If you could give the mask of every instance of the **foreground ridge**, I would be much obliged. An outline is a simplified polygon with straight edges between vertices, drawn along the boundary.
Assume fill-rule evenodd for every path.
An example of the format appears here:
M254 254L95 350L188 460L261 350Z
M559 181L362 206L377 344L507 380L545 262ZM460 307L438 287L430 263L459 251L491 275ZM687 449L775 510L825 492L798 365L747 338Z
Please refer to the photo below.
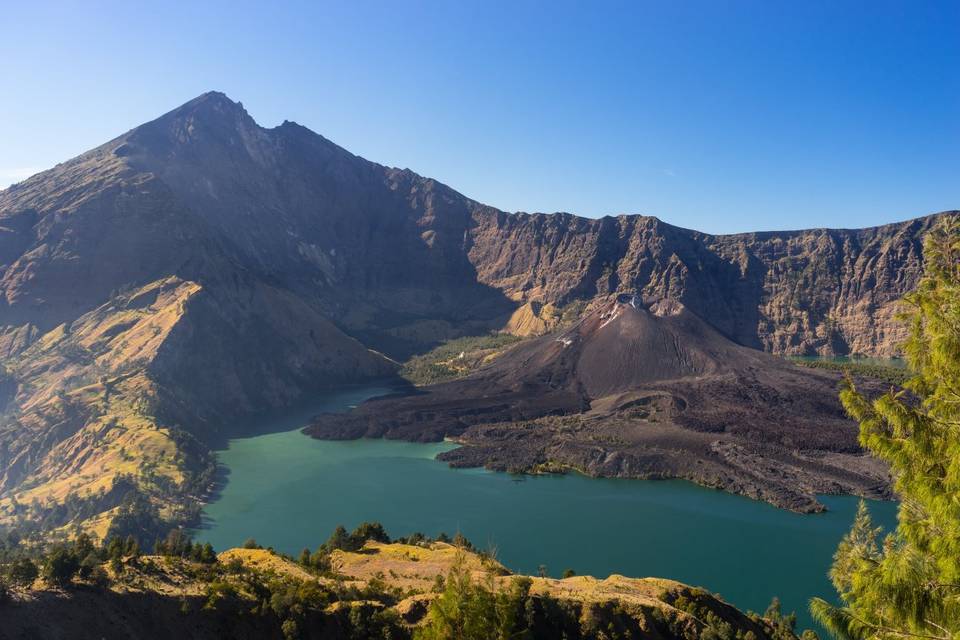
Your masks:
M58 586L51 586L52 577L30 579L6 594L0 638L39 637L102 638L174 637L191 638L246 637L353 638L417 638L435 623L434 604L441 600L454 605L453 615L466 614L466 609L479 604L468 600L484 593L498 594L499 604L488 615L531 638L644 638L668 640L693 640L706 637L795 640L792 618L772 609L765 617L743 613L707 591L668 580L649 578L571 576L563 578L515 576L493 559L468 547L417 537L398 542L369 539L351 544L347 535L338 549L329 542L312 555L306 552L299 562L250 542L244 548L230 549L216 556L198 546L199 554L181 542L161 547L162 555L141 555L136 549L111 548L109 562L86 561L86 577L59 576Z

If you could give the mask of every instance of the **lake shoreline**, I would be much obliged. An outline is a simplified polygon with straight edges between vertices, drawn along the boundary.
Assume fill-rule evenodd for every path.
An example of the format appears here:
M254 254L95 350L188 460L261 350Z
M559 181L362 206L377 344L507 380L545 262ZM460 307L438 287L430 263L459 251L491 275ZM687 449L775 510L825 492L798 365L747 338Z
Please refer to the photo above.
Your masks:
M239 546L251 536L293 556L304 547L316 548L340 523L349 529L368 519L382 522L391 535L462 533L479 547L496 546L505 565L520 573L535 573L542 563L555 575L569 566L581 574L660 576L704 587L743 609L763 610L773 595L781 596L786 610L796 609L803 625L807 598L833 594L825 575L837 543L849 527L859 500L848 496L820 495L829 510L814 518L776 508L769 504L681 480L639 481L631 479L594 478L577 473L519 476L482 469L457 469L436 462L436 455L459 445L454 439L426 444L380 439L329 441L307 438L294 426L283 432L276 423L262 426L264 435L234 438L217 456L229 475L222 491L204 507L200 526L193 530L198 540L209 541L218 549ZM895 502L869 502L879 524L889 528L895 523ZM316 407L335 400L343 410L365 395L365 390L356 388L332 397L317 398Z

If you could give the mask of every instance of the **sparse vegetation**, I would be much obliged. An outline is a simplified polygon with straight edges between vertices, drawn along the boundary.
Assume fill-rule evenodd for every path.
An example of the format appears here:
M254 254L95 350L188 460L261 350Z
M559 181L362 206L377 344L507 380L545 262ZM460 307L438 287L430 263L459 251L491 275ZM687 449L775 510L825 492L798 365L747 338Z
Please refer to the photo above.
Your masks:
M419 385L432 384L465 376L491 360L506 348L523 339L519 337L503 333L491 333L486 335L457 338L446 342L425 354L414 356L403 365L400 374L413 383Z
M799 360L793 360L798 365L810 368L836 371L850 376L880 380L898 386L903 386L912 374L905 368L889 365L852 362L838 362L827 360Z
M659 593L642 580L616 583L603 597L587 583L566 582L563 592L553 593L550 579L511 575L488 554L477 553L465 536L440 534L436 540L417 532L392 543L382 524L363 523L350 532L339 526L314 554L305 549L299 562L254 542L216 557L210 545L196 542L177 529L155 544L154 555L143 555L135 538L114 538L99 547L87 535L43 550L26 546L9 536L0 547L0 605L7 615L35 598L23 599L27 590L64 589L68 598L56 600L62 606L85 592L121 603L126 594L152 598L158 615L172 615L191 628L205 620L219 620L217 630L234 629L266 637L411 640L527 639L556 638L607 640L646 637L652 632L665 640L795 640L791 624L780 624L779 608L763 616L745 616L707 592L678 585ZM578 588L585 589L579 597L569 595ZM632 593L633 605L620 599Z

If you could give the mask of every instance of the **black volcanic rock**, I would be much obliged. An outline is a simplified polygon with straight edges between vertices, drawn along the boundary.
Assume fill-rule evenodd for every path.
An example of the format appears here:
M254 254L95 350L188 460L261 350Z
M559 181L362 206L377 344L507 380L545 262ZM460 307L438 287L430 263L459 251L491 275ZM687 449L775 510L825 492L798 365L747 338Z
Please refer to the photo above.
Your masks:
M735 344L673 299L639 301L636 296L620 295L570 328L515 345L485 367L466 378L421 389L415 396L368 401L350 413L319 416L305 432L320 438L384 437L426 441L456 436L466 446L440 456L452 464L518 471L572 468L591 475L645 478L685 478L802 511L820 510L815 493L851 493L871 497L888 496L886 473L881 464L863 456L858 446L856 425L846 419L837 399L837 376L798 367L783 359Z

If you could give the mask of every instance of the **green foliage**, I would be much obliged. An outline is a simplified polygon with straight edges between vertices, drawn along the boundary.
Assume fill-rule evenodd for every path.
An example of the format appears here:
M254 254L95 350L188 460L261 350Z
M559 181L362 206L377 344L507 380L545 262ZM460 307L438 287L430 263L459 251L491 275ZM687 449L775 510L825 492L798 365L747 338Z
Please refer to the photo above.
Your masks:
M215 610L223 600L235 598L238 594L237 588L233 583L217 580L208 583L206 590L206 601L204 605L205 609Z
M768 622L772 624L780 637L792 637L796 624L796 614L792 612L785 615L782 613L781 604L779 598L774 597L771 602L766 611L764 617Z
M960 218L949 217L927 237L924 250L925 273L916 291L907 296L911 334L903 349L913 376L906 384L906 390L887 393L871 400L861 395L848 377L840 397L848 413L860 423L860 443L890 465L900 503L897 529L883 539L862 506L854 524L837 549L830 575L843 603L836 607L818 598L811 602L811 612L835 637L847 640L922 638L929 640L960 638Z
M835 362L827 360L794 360L795 364L810 368L822 369L840 372L849 376L867 378L879 380L895 385L902 386L911 378L909 370L901 367L876 364L849 362Z
M445 578L443 592L431 603L426 622L415 634L416 640L505 640L515 637L520 630L520 622L531 584L528 578L515 580L508 589L497 591L490 575L485 582L474 582L462 554L458 554L453 565Z
M117 514L113 519L105 537L107 539L132 537L142 543L148 543L159 533L168 529L169 525L161 516L156 506L142 493L133 480L125 479L124 483L131 487L122 502Z
M268 583L267 588L270 594L268 602L271 610L278 618L282 619L302 614L305 609L322 609L332 602L331 594L322 588L318 583L310 581L288 580L275 580Z
M91 569L87 578L92 585L100 589L106 589L110 583L110 579L104 568L100 565L96 565Z
M216 554L210 543L194 543L188 534L179 529L172 529L162 541L157 541L154 546L154 550L157 555L171 556L191 559L206 564L211 564L217 561ZM126 553L131 554L139 551L134 542L132 546L129 540L124 546L118 545L113 546L114 551L111 555L115 555L116 549L122 549ZM248 547L244 548L260 548L258 547Z
M99 568L101 564L101 560L98 554L94 552L90 552L89 554L83 557L80 561L79 576L83 579L87 579L91 577L95 569Z
M11 565L8 574L8 578L12 584L22 587L28 587L36 580L39 575L39 571L34 561L26 557L15 560Z
M281 628L282 633L285 640L295 640L301 637L299 627L295 620L291 619L288 619L283 621Z
M137 538L132 535L128 535L124 542L123 546L124 552L127 556L131 556L135 557L140 555L140 547Z
M337 550L351 552L359 551L367 541L374 541L384 543L389 543L391 539L380 522L363 522L350 533L341 525L337 526L326 542L320 545L315 552L310 553L309 549L303 549L298 558L298 562L305 567L312 568L320 572L328 572L330 568L330 554Z
M373 541L383 543L389 543L391 539L380 522L363 522L352 532L351 537L353 540L362 542L369 541Z
M367 640L379 638L389 640L410 637L404 632L399 615L391 609L383 609L372 606L367 603L356 603L351 606L347 617L349 626L348 637L352 640Z
M355 528L353 532L348 534L345 528L341 525L336 528L329 538L321 547L320 551L328 554L335 550L339 550L351 552L360 550L368 540L384 543L389 543L390 539L382 525L378 522L364 522Z
M359 547L358 541L353 540L342 525L338 525L327 540L322 546L323 550L328 553L335 550L350 551L356 551Z
M54 585L62 587L68 585L78 573L80 568L80 562L73 550L63 546L56 548L47 555L43 568L42 575L45 580Z
M470 373L483 363L485 358L521 340L518 336L500 333L491 333L486 335L457 338L446 342L427 353L410 358L403 366L400 375L417 385L431 384L464 376Z
M73 550L76 556L82 559L94 554L96 550L95 546L89 535L85 533L81 533L75 538L73 546Z
M754 631L737 628L730 622L724 618L723 612L705 590L697 588L689 588L677 593L666 593L660 598L669 603L677 610L690 614L704 626L701 632L693 637L699 640L757 640L757 635ZM771 640L796 640L795 629L796 615L792 613L783 615L779 598L774 597L763 616L753 613L748 614L749 619L762 631L762 636ZM674 636L690 639L690 627L686 628L675 618L671 619L662 613L655 617ZM811 631L804 631L804 640L818 640L816 634Z

